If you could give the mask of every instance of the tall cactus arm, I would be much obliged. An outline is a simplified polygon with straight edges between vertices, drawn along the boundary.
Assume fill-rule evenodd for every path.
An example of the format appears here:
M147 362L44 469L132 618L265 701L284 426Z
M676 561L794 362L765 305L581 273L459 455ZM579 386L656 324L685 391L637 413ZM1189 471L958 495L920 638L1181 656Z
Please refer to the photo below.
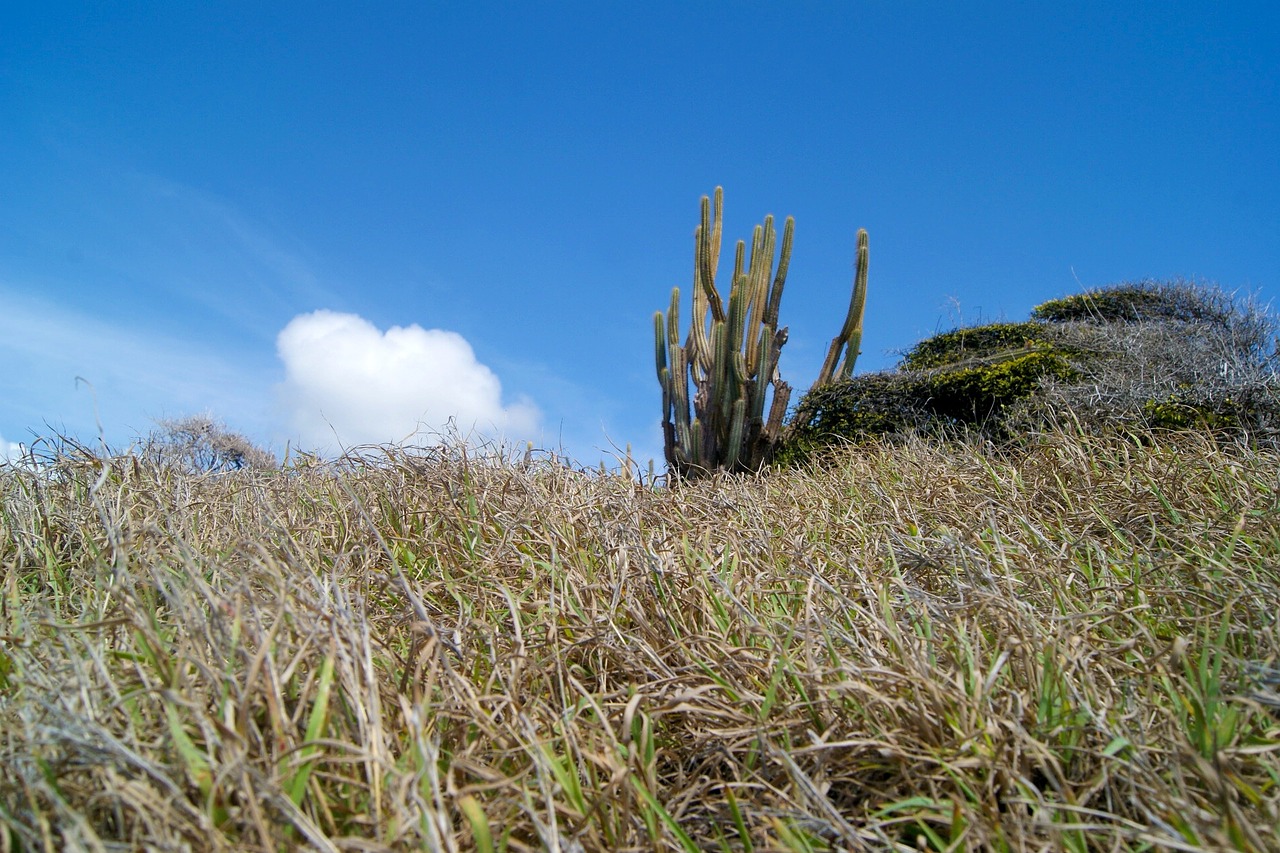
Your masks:
M662 391L663 417L663 422L664 428L672 424L673 403L672 386L673 379L669 368L665 367L659 371L659 380Z
M791 255L794 232L794 217L787 217L784 225L781 249L777 272L773 282L763 320L764 325L777 328L780 305Z
M704 271L702 266L703 232L700 227L695 236L695 264L692 300L692 315L688 341L686 345L692 357L691 362L699 382L711 372L711 345L707 328L712 314L707 289L704 285Z
M734 400L746 399L752 390L752 386L746 370L745 358L742 352L733 350L730 354L731 362L731 368L729 374L729 381L726 388L726 403L731 406Z
M767 283L772 272L775 237L772 216L766 216L763 227L757 226L754 232L751 259L745 284L741 288L744 292L745 310L743 314L743 329L739 340L744 344L749 373L755 373L756 361L757 327L762 317L767 296Z
M661 383L663 372L668 368L666 323L662 312L657 310L654 314L655 336L655 362L658 376Z
M854 287L849 311L843 332L847 342L847 349L839 373L841 378L850 378L859 355L863 333L863 324L869 267L869 235L865 229L860 229L857 236L857 256Z
M773 377L773 370L775 366L775 360L773 350L773 331L765 326L759 333L757 347L759 361L756 374L752 380L755 386L751 401L752 409L749 413L752 422L762 421L764 405L769 385Z
M723 190L722 186L717 186L714 192L712 219L711 246L712 260L711 274L713 281L718 272L718 265L721 252L722 226L723 200Z
M710 200L704 196L701 205L701 224L695 234L697 249L699 282L706 296L714 320L722 321L726 318L722 301L715 284L719 240L721 205L717 203L716 218L712 223ZM719 191L716 198L721 199Z
M757 227L754 236L749 274L750 278L749 286L753 302L758 300L764 307L767 300L770 279L772 275L776 248L776 232L773 225L773 217L769 215L765 217L763 227Z
M722 423L727 420L727 414L733 398L729 390L733 371L733 361L729 347L729 331L724 322L715 323L713 331L714 362L715 366L714 380L706 390L707 405L705 409L704 428L708 428L708 458L714 459L716 453L715 442L720 436L719 430Z
M705 439L706 429L700 420L696 419L692 422L690 430L689 451L684 454L685 468L706 472L710 470L707 460L706 443Z
M743 462L744 448L744 439L746 435L746 399L738 398L733 404L728 438L722 465L729 470L734 470Z
M688 389L688 366L683 348L678 346L670 348L670 379L671 401L674 418L674 431L677 442L684 448L690 448L690 403Z
M679 288L673 288L671 300L668 311L667 318L667 328L666 332L668 344L671 346L679 345L680 341L679 324L679 302L680 292Z
M662 391L663 424L670 422L672 413L671 372L668 365L667 348L667 343L662 312L658 311L654 313L655 336L655 358L657 374Z
M851 376L859 354L862 337L869 264L869 238L866 229L859 229L857 236L857 254L854 281L848 313L840 333L833 339L813 389L834 381L837 375L845 379ZM841 362L841 352L847 345L848 349Z
M728 347L734 351L742 350L743 336L745 318L749 307L749 287L744 283L748 280L744 277L735 281L731 291L728 313L726 323L729 333Z
M790 216L785 220L782 244L775 273L773 268L775 252L777 248L777 234L773 227L773 218L769 216L760 235L762 239L753 248L753 256L750 272L750 308L745 335L746 350L748 365L753 376L760 372L759 342L762 330L768 328L771 335L776 329L778 308L789 264L792 238L794 230L794 221Z

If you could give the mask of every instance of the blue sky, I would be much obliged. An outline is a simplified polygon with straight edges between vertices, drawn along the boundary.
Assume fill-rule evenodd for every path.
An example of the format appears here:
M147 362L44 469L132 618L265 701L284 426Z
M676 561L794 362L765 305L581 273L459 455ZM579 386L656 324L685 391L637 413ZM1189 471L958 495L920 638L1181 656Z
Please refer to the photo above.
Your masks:
M856 228L871 232L871 270L861 371L889 368L916 340L960 323L1023 318L1034 304L1084 288L1140 278L1196 278L1273 299L1280 280L1280 8L1271 3L538 3L101 3L7 2L0 18L0 450L52 430L122 446L162 418L209 412L273 450L395 440L453 417L593 463L630 442L639 456L662 456L651 319L677 285L688 296L699 198L724 185L726 254L766 213L797 218L795 246L780 318L791 330L781 369L798 394L811 383L847 308Z

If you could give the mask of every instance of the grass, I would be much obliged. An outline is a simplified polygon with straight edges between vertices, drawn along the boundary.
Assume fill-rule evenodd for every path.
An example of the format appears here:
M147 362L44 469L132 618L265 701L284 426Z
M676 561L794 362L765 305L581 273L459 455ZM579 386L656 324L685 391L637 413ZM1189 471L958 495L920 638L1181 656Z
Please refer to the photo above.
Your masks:
M1280 454L1217 446L1204 437L1088 439L1059 433L1039 437L1016 457L959 444L878 445L846 453L822 469L654 488L624 476L575 470L554 459L494 461L455 447L258 471L192 476L152 460L68 452L40 471L0 469L0 850L748 850L1280 850Z

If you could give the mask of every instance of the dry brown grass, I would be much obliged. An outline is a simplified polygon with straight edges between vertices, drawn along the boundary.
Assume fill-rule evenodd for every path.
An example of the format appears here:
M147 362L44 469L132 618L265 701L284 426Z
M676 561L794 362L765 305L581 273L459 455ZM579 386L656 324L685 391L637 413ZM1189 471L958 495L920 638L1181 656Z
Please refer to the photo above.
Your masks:
M0 824L0 849L642 850L1007 849L1011 850L1280 849L1280 731L1275 662L1280 652L1280 456L1193 440L1156 444L1047 435L1017 458L995 458L974 447L917 443L859 450L820 471L653 488L544 461L489 462L457 449L193 477L144 461L70 453L43 471L0 470Z

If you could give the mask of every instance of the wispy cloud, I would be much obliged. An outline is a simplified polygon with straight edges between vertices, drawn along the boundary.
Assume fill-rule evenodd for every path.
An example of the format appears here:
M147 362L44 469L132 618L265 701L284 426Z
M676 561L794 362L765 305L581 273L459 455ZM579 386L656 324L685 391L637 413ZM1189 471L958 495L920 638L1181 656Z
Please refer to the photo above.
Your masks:
M189 239L197 230L225 256L238 257L267 274L290 298L313 302L333 298L337 295L324 285L313 269L304 247L291 244L287 238L252 220L228 201L190 186L154 175L134 175L145 195L153 197L161 208L168 208L182 219L183 234Z
M2 422L11 438L23 429L42 434L45 423L79 434L95 431L100 420L110 441L125 442L150 427L149 418L212 410L240 430L264 435L269 431L270 379L265 375L271 364L257 365L251 355L232 357L146 327L126 327L0 287L0 346Z
M532 402L524 399L504 405L499 377L477 359L471 346L459 333L417 326L393 327L384 332L357 315L322 310L295 317L278 335L277 348L287 374L279 394L290 416L291 427L307 449L333 450L335 442L345 446L413 440L430 442L453 426L465 436L472 433L511 440L533 438L541 415Z

